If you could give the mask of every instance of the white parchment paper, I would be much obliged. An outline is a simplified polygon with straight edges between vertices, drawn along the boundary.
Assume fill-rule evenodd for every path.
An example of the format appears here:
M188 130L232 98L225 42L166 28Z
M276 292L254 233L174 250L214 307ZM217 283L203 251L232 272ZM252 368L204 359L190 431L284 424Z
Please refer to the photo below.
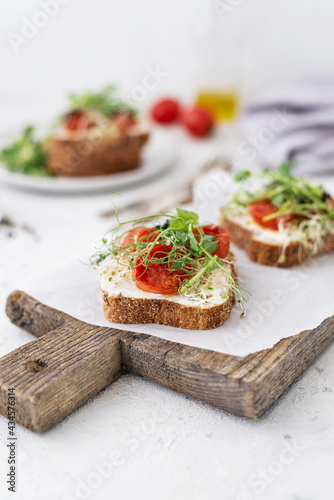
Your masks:
M247 315L240 320L240 309L235 305L229 318L221 327L211 330L186 330L154 324L138 325L112 325L103 317L97 272L86 264L93 251L94 245L81 253L56 266L53 270L18 286L23 290L44 303L67 313L83 321L102 326L110 326L153 335L168 340L236 355L245 355L271 346L282 338L296 334L303 330L315 328L326 318L334 314L334 255L332 254L309 260L305 265L288 269L280 269L259 265L251 262L243 251L234 248L238 263L239 275L243 281L243 285L252 295L247 305ZM208 221L217 222L217 209L222 203L221 195L204 203L200 213L202 222Z

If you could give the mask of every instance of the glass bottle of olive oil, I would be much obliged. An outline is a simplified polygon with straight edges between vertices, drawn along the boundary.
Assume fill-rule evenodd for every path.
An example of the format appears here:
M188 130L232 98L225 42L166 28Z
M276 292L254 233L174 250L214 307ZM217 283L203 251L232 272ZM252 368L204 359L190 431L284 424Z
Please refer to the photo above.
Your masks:
M211 111L216 120L224 122L232 122L237 116L239 105L239 63L238 56L241 52L237 49L238 39L232 17L220 18L208 4L201 14L201 23L194 26L193 61L193 71L191 75L196 104Z
M196 102L197 105L204 108L209 110L217 121L231 121L236 117L238 105L238 99L236 91L211 90L201 90L197 93Z

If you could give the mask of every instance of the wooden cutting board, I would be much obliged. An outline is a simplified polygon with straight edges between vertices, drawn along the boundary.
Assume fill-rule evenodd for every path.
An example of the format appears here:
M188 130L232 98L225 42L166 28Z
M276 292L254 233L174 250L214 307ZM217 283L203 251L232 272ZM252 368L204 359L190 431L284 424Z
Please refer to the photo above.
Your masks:
M7 417L8 389L14 388L16 399L16 422L36 432L43 432L57 423L124 373L135 373L176 391L186 394L234 414L256 419L262 416L284 392L310 365L334 338L334 316L328 318L318 327L281 340L271 348L242 357L222 354L214 351L187 346L144 334L87 324L43 304L21 291L15 291L8 297L6 311L13 323L38 338L0 358L0 413Z

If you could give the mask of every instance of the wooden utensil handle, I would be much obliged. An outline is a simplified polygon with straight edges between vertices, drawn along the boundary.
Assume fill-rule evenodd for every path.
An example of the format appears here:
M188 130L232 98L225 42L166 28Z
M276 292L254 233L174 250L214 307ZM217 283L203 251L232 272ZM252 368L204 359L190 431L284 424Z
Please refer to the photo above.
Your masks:
M7 313L13 323L40 338L17 349L0 360L0 412L6 416L8 387L15 387L17 396L17 422L37 432L45 431L126 371L139 374L169 388L192 396L217 407L242 416L258 418L265 413L286 389L295 381L334 338L334 316L328 318L316 328L281 340L271 348L256 352L244 357L234 356L188 346L147 335L111 328L103 328L84 323L58 311L45 306L23 292L14 292L7 300Z

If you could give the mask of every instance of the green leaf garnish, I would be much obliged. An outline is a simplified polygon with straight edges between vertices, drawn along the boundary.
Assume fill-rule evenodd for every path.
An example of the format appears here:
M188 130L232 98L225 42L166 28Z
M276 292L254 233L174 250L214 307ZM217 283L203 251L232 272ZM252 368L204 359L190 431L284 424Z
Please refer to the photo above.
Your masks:
M273 205L277 206L278 207L282 205L284 203L285 199L284 194L282 193L276 193L278 194L274 194L270 199Z
M186 210L179 208L176 209L176 210L179 217L183 219L185 222L186 223L192 223L197 224L198 222L199 217L198 216L195 212Z
M245 180L251 176L251 173L248 171L238 170L240 171L237 171L234 178L236 182L240 182Z
M45 177L53 176L53 174L47 170L46 165L47 161L47 157L44 151L42 142L34 139L34 127L28 125L24 130L21 136L11 144L0 151L0 159L9 171L21 173L34 176Z
M95 93L91 92L85 92L81 94L71 94L69 98L71 110L78 109L88 109L95 110L108 117L114 114L123 113L128 113L132 115L136 115L136 110L126 102L119 97L116 92L116 86L112 85L108 85L99 92Z
M210 243L203 244L203 248L209 253L211 253L215 252L218 246L218 241L213 241Z
M283 176L290 178L292 177L291 172L292 164L286 164L284 163L280 165L278 171L279 169L280 174Z
M322 186L313 186L310 182L303 178L295 177L291 174L292 164L281 164L278 170L272 169L265 169L261 174L252 174L247 171L240 171L236 173L235 178L238 182L247 180L250 177L256 177L266 179L268 182L262 187L254 192L250 192L245 188L241 190L233 197L232 202L223 209L225 215L236 210L240 207L247 208L250 203L260 200L269 199L278 209L276 212L268 216L263 220L269 220L279 216L288 216L293 215L298 216L302 219L314 219L315 214L324 227L329 219L334 219L334 209L331 203L327 203L330 196L326 194Z

